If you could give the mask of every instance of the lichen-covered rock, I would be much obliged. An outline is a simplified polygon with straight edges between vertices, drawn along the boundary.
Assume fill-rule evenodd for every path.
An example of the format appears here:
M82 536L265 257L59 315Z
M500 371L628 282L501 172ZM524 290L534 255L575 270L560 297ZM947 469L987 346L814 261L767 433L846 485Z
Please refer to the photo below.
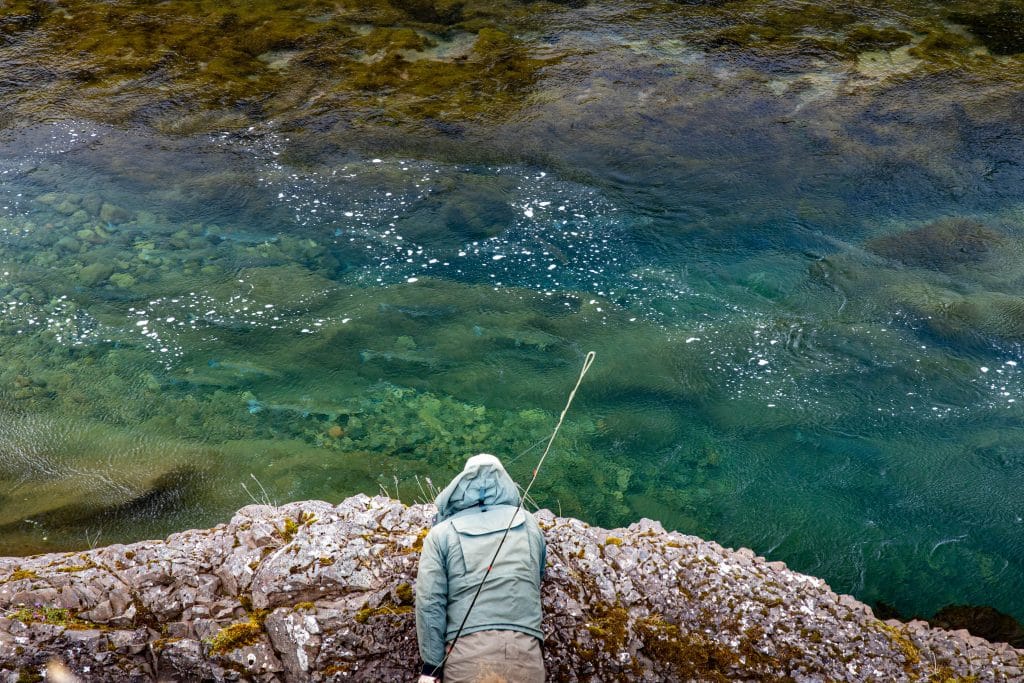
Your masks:
M87 552L0 559L0 682L34 676L55 656L88 681L194 680L199 679L265 681L404 680L413 674L417 663L412 592L419 549L434 512L432 506L406 506L391 499L359 495L335 506L319 501L242 508L227 525L172 535L167 541L116 545ZM545 662L552 681L778 680L841 681L975 678L980 681L1018 680L1024 667L1024 651L959 632L929 628L924 622L879 621L868 607L848 596L834 594L823 581L788 570L745 549L734 551L695 537L665 532L659 523L646 520L612 532L543 511L537 514L548 541L549 561L544 587Z

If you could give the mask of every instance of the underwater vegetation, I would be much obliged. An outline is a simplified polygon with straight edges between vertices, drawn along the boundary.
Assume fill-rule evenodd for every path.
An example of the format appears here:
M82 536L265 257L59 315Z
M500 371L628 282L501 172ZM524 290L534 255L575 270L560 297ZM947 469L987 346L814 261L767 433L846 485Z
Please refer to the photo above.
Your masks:
M20 137L41 111L60 111L61 117L157 130L179 141L195 134L236 135L258 141L277 133L275 155L300 167L322 167L331 155L391 153L458 161L535 163L611 191L649 216L661 242L682 249L693 225L716 230L715 240L756 241L764 224L796 220L811 229L850 234L871 206L940 210L966 192L1012 195L1019 178L1019 145L1001 132L1018 125L1020 55L992 53L963 21L1003 11L998 3L834 3L736 2L611 4L490 2L436 7L432 3L306 4L111 3L9 4L9 38L0 49L6 107ZM178 200L215 205L244 193L245 177L229 169L210 174L193 156L186 162L196 179L176 179ZM93 152L98 171L117 170L152 190L170 170L147 167L150 157L106 144ZM500 216L462 202L416 221L425 235L444 217L464 218L468 232L486 236ZM737 182L751 188L741 203L727 199ZM47 64L50 54L76 56ZM242 205L254 218L264 207ZM45 78L31 65L46 63Z
M885 235L868 241L865 246L875 253L909 266L948 271L964 264L975 264L984 261L993 247L998 247L1003 240L1001 235L980 222L962 218L951 218L941 220L897 234Z
M69 55L69 59L53 64L40 90L14 88L26 114L32 107L61 105L70 113L118 123L140 117L172 132L211 126L216 130L307 106L358 108L368 115L384 101L396 105L387 114L460 119L483 113L496 117L522 99L545 61L529 57L529 48L512 35L520 21L534 12L557 7L548 3L501 2L482 4L385 1L370 3L298 2L161 3L13 2L0 9L5 53L43 58L46 53ZM27 77L30 69L13 60ZM175 113L159 111L165 106Z
M1020 263L1022 224L1018 216L1011 212L986 223L969 217L950 217L868 239L864 245L869 253L848 250L828 257L813 266L812 273L844 293L844 298L857 308L857 302L883 302L892 318L902 318L926 337L957 345L966 350L994 346L1010 351L1024 338L1020 284L1024 275Z
M1004 56L1024 53L1024 36L1019 29L1024 21L1024 9L1010 2L1000 2L997 11L978 13L957 12L950 15L950 21L964 25L992 54Z
M601 60L601 50L568 37L610 12L636 47L649 37L653 26L669 26L669 40L732 58L770 58L792 70L818 70L812 60L826 60L854 72L862 64L912 56L915 66L898 78L926 78L953 71L966 71L985 79L1006 78L1020 72L1021 38L1015 31L1021 12L1010 4L959 1L936 7L922 1L801 4L739 0L703 3L654 2L607 7L608 3L513 2L508 0L468 3L444 0L351 2L178 2L152 3L18 0L0 7L0 60L5 64L7 111L27 121L45 108L109 123L144 122L170 133L243 129L254 122L291 120L301 130L312 116L338 116L359 127L417 126L429 136L433 122L463 124L500 123L533 104L536 96L548 101L560 85L541 83L561 60Z

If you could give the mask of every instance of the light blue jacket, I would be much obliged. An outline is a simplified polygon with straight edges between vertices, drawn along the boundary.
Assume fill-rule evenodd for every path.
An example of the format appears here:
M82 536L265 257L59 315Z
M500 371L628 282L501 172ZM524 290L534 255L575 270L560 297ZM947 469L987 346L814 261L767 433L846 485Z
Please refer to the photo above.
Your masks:
M520 501L516 485L493 455L488 459L477 456L468 462L466 468L436 498L438 513L434 525L424 541L416 582L416 624L420 655L425 664L438 665L445 657L445 643L454 638L505 530ZM481 630L517 630L542 639L540 587L546 559L546 549L542 533L531 513L519 511L462 632L462 636Z

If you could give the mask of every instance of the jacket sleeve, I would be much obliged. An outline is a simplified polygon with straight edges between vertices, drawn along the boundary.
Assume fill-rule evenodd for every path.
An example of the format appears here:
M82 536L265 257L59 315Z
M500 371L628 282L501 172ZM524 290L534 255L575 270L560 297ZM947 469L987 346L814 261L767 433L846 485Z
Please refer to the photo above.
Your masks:
M446 562L436 526L425 538L419 562L416 581L415 602L416 629L420 655L425 665L434 666L440 665L445 656L445 639L447 620L448 582Z
M541 546L540 561L540 581L542 582L545 576L546 572L546 558L547 554L546 547L546 541L541 533L540 548Z
M546 559L547 555L546 544L546 540L540 527L535 518L531 515L529 519L528 527L533 538L533 543L539 546L539 576L538 583L542 582L546 574Z

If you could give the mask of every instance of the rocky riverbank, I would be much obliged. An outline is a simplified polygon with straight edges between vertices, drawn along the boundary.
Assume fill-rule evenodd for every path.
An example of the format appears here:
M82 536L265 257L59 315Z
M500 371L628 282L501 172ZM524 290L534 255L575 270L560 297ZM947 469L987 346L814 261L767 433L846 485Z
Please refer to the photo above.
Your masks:
M227 525L175 534L166 540L105 547L85 552L0 559L0 681L38 681L47 661L57 657L86 681L200 680L299 681L409 679L417 665L412 590L419 548L434 511L431 505L406 506L391 499L359 495L334 506L320 501L242 508ZM549 564L544 590L547 667L551 681L733 679L817 681L910 680L1012 681L1024 677L1024 650L993 644L960 631L933 629L923 622L879 621L865 604L831 591L824 581L794 572L743 549L734 551L695 537L669 532L648 519L612 532L545 512L537 514L547 536Z

